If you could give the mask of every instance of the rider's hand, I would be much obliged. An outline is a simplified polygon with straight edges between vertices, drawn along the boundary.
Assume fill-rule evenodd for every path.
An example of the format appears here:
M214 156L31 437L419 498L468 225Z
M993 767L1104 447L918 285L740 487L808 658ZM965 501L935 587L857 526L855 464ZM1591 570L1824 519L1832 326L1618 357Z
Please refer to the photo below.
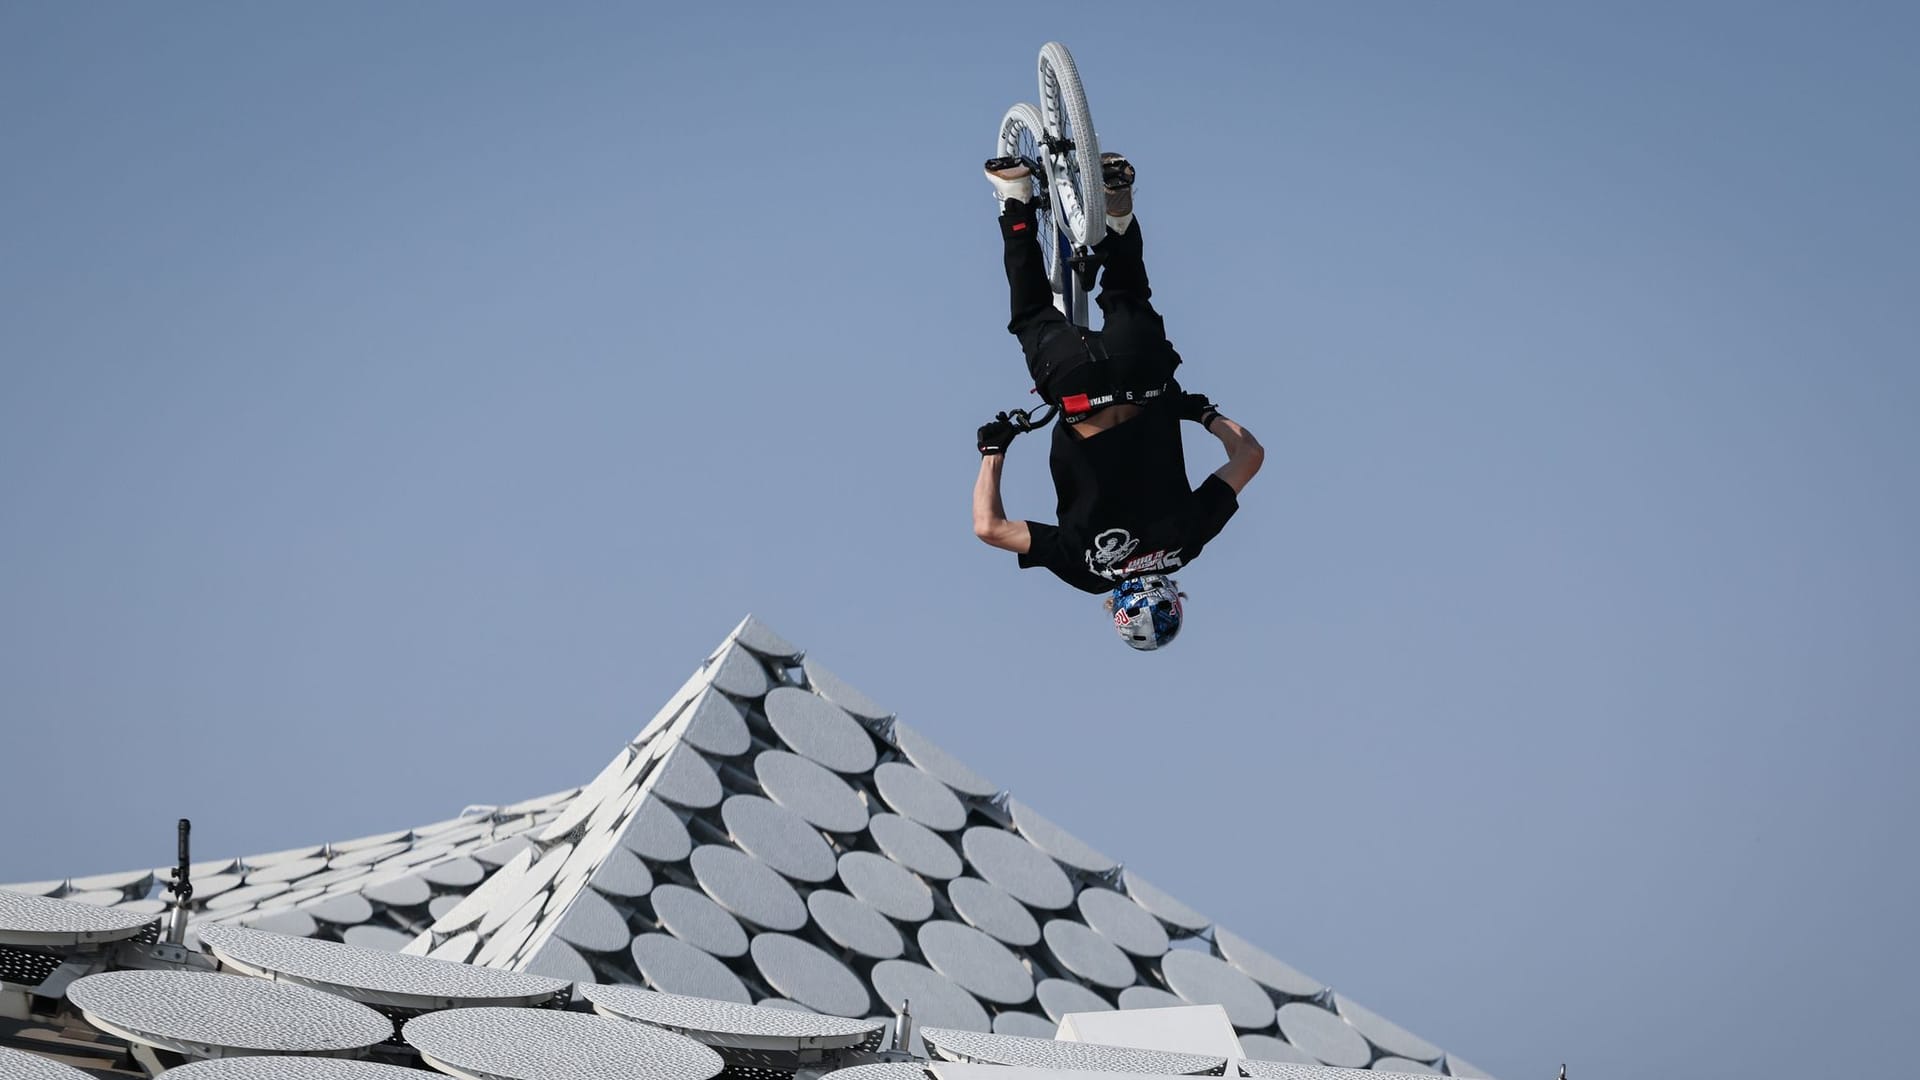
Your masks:
M1005 453L1012 440L1019 434L1021 429L1015 425L1006 412L1001 412L991 421L979 427L977 431L977 447L983 456L988 456Z
M1182 393L1178 399L1179 414L1181 419L1197 422L1205 429L1220 414L1218 408L1202 393Z

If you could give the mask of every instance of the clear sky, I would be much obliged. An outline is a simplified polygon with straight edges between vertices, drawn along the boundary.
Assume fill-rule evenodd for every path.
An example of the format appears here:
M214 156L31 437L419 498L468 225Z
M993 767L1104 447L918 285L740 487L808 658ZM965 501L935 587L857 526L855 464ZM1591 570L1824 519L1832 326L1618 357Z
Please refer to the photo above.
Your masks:
M1503 1077L1802 1077L1811 1062L1897 1060L1917 1010L1920 643L1920 72L1911 4L522 4L11 4L0 10L0 770L7 776L0 881L166 863L174 816L192 815L206 857L349 837L585 782L749 610L1036 808L1295 965ZM1026 399L980 166L1005 106L1034 97L1034 53L1057 37L1078 57L1103 143L1137 161L1139 218L1184 377L1262 437L1269 457L1231 526L1184 575L1190 623L1173 649L1141 657L1115 641L1094 601L977 543L967 525L975 424ZM1013 444L1007 507L1017 517L1050 513L1042 439ZM1197 432L1188 444L1196 475L1219 455Z

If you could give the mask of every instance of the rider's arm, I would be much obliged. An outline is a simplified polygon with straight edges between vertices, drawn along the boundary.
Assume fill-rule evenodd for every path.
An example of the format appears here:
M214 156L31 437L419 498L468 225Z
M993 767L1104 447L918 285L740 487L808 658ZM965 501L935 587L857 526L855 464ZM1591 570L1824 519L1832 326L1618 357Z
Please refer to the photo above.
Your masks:
M1031 534L1027 521L1006 519L1000 491L1005 455L996 453L983 456L972 499L974 533L979 539L992 546L1021 554L1027 553L1031 547Z
M1252 434L1236 422L1224 416L1216 416L1206 427L1222 443L1228 455L1228 462L1213 474L1232 487L1236 494L1241 493L1260 468L1264 459L1264 449Z

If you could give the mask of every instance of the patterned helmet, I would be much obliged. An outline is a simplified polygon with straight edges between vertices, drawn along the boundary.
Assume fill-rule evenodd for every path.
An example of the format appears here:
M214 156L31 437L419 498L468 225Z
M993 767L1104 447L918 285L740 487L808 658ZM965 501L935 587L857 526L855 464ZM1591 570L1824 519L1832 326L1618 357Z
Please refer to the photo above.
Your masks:
M1148 574L1126 580L1110 593L1107 604L1121 639L1132 648L1143 651L1154 650L1172 641L1178 635L1183 619L1183 596L1174 580L1163 575Z

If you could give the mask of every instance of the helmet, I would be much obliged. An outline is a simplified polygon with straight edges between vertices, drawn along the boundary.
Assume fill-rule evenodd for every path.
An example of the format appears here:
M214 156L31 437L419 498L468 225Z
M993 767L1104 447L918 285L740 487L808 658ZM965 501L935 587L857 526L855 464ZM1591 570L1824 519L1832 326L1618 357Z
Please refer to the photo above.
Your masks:
M1135 650L1151 651L1171 642L1178 635L1183 619L1182 595L1174 580L1163 575L1149 574L1125 580L1109 594L1107 605L1113 616L1115 628L1124 642Z

